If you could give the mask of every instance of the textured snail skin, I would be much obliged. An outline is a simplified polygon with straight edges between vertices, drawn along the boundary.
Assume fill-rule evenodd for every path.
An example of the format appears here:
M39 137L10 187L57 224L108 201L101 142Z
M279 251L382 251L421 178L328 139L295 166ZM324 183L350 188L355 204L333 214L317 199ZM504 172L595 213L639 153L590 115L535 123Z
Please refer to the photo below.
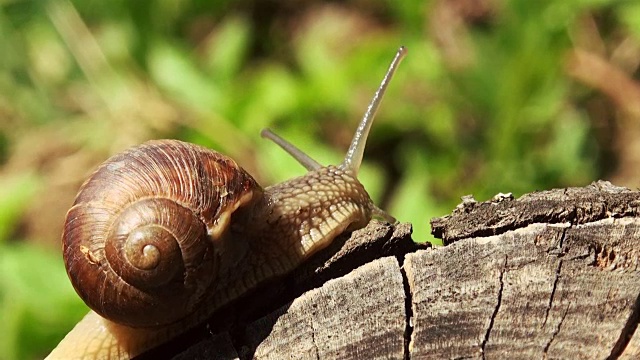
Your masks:
M163 342L178 334L180 329L171 327L158 329L133 328L117 324L105 319L91 310L66 336L61 342L49 355L46 359L130 359L146 350Z

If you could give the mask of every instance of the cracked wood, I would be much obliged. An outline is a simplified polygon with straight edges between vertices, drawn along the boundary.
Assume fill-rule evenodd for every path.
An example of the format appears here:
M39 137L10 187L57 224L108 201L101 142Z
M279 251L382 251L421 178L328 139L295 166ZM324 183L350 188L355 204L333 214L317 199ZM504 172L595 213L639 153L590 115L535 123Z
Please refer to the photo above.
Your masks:
M551 358L556 359L631 359L640 357L640 336L636 331L640 316L640 282L638 277L640 226L640 193L601 182L586 187L553 190L527 194L516 200L504 196L482 203L467 200L450 215L432 220L433 231L449 245L439 248L419 248L410 241L410 226L405 224L395 228L376 223L337 242L288 277L259 290L183 338L166 345L148 357L174 357L178 359L266 359L275 358L345 359L356 358L438 359L442 358L509 359Z

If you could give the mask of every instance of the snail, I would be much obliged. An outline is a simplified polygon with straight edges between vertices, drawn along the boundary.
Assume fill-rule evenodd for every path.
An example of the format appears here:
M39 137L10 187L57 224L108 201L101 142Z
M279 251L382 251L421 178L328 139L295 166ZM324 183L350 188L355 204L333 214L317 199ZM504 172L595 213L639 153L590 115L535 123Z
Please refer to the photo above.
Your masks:
M196 325L218 309L263 283L291 271L342 233L365 227L374 216L395 224L395 219L375 205L357 178L369 130L386 88L407 49L400 47L361 121L343 162L336 166L323 166L269 130L263 130L262 135L279 145L301 163L308 171L306 175L264 188L230 158L206 148L175 140L151 141L116 155L106 161L85 181L67 215L62 237L65 266L75 290L92 310L61 342L48 359L91 358L132 358Z

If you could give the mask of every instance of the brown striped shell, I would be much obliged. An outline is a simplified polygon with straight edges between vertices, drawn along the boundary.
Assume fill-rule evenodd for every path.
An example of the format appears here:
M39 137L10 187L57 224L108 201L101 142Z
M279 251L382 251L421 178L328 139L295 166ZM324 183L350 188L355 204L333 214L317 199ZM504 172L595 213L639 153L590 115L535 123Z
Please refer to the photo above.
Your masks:
M262 190L253 178L228 157L202 147L173 140L148 142L113 157L100 166L81 188L73 206L68 212L63 235L63 249L66 268L73 285L80 296L97 313L118 323L136 327L154 326L172 323L193 312L214 284L219 270L222 244L231 214L239 205L245 205L262 196Z

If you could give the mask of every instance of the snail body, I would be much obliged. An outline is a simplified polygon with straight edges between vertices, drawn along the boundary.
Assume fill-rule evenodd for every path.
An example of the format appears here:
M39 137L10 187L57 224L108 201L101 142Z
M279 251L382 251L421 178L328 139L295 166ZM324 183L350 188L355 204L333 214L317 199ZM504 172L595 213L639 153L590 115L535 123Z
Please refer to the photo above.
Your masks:
M63 235L63 251L66 269L76 291L93 311L75 327L50 355L49 359L68 358L131 358L195 325L221 307L268 280L286 274L342 233L364 227L374 215L395 223L393 218L375 206L357 177L369 129L386 87L406 50L401 47L366 112L343 162L336 166L322 166L281 138L266 129L262 134L281 146L309 170L305 175L263 189L250 175L227 156L203 147L174 140L151 141L116 155L101 165L82 186L66 219Z

